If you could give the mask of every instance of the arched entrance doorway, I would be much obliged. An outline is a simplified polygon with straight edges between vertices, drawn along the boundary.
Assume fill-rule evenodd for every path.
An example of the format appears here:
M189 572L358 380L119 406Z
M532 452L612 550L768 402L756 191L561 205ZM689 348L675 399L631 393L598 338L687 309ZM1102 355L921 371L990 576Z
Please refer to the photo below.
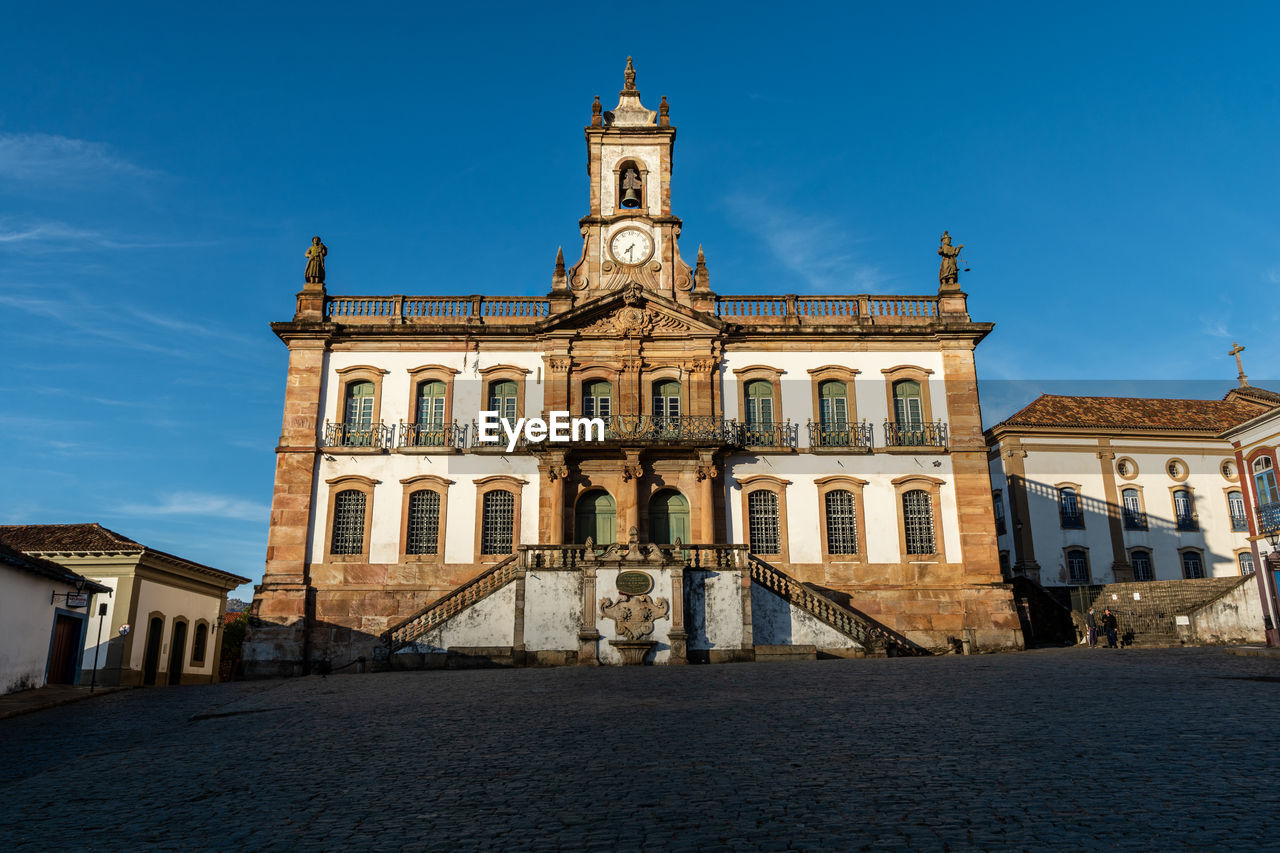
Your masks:
M575 512L575 542L582 545L590 537L596 545L607 545L616 542L616 505L612 497L604 490L596 489L585 492L577 501Z
M163 618L158 616L150 619L147 636L143 672L143 683L150 686L156 684L160 651L162 642Z
M180 685L183 672L183 666L185 658L185 646L187 627L187 622L179 620L175 622L173 629L168 680L169 685Z
M691 542L690 527L689 504L685 497L673 489L664 489L654 494L649 501L649 542L656 544L673 545L677 537L684 545Z

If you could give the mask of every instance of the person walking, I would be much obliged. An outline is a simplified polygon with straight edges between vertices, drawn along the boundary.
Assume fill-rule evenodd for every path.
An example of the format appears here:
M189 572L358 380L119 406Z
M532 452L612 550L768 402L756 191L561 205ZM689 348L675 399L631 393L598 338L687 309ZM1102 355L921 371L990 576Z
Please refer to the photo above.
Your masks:
M1085 619L1086 632L1088 645L1091 648L1096 648L1098 627L1096 616L1095 609L1091 607L1088 612Z
M1102 626L1107 636L1107 648L1117 648L1117 632L1118 628L1117 619L1108 607L1104 612L1102 620Z

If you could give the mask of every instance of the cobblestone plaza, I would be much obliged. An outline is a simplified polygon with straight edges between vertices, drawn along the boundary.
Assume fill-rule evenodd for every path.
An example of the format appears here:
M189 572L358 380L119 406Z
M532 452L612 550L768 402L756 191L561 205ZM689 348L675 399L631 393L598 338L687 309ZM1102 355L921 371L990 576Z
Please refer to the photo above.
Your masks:
M704 667L588 668L407 672L127 691L0 722L0 841L6 849L134 849L745 850L891 848L1240 849L1266 847L1279 829L1273 721L1280 710L1280 662L1203 649L1091 651L1077 648L991 656L853 660Z

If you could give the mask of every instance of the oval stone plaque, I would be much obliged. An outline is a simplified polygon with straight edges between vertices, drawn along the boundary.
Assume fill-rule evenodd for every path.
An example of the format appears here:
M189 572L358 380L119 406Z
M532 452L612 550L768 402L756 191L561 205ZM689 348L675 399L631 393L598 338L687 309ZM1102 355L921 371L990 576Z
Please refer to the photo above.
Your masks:
M624 571L617 576L616 585L618 592L629 595L642 595L651 591L654 584L652 577L647 573L640 571Z

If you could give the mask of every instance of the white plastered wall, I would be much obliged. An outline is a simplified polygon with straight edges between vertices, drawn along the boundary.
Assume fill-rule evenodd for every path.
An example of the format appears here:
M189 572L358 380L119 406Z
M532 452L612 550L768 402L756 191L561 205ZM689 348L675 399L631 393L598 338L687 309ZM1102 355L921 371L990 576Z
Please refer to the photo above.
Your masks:
M4 643L0 643L0 693L44 685L56 611L59 605L51 602L51 593L75 592L74 587L4 566L0 568L0 624L3 628ZM91 596L91 603L100 596ZM84 610L73 610L80 615Z
M184 649L183 673L211 675L215 648L214 643L221 641L220 632L214 629L217 624L221 601L217 596L168 586L144 578L140 583L136 611L138 624L132 626L135 633L128 668L142 671L145 654L151 613L158 610L164 617L164 622L158 668L160 672L169 672L173 626L177 617L184 617L188 623ZM209 623L210 631L203 664L193 664L191 658L197 621L202 619Z

